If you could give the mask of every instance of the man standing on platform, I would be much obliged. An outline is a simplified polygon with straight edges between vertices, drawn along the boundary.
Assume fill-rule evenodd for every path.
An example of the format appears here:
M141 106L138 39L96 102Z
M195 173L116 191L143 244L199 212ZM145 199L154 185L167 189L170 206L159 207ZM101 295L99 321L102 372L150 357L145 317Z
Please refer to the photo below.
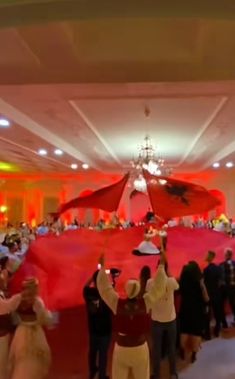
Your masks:
M99 379L108 379L106 373L108 356L108 352L111 340L112 326L112 312L102 299L98 291L97 286L97 280L98 270L93 275L91 279L87 282L83 290L83 296L86 303L87 313L88 317L89 337L89 351L88 355L89 373L89 379L93 379L98 371L99 375ZM96 365L98 360L98 366Z
M149 363L149 353L147 341L147 336L149 332L149 317L148 313L151 308L158 298L162 296L165 291L166 285L166 274L164 269L165 257L164 251L161 257L161 263L159 266L150 291L142 296L144 297L139 297L140 285L139 281L135 279L131 279L126 282L125 289L127 295L127 299L120 299L118 293L114 290L104 269L104 258L100 258L101 269L98 275L97 282L98 289L102 298L113 312L115 316L115 345L113 354L112 369L112 379L127 379L131 368L134 379L149 379L150 372Z

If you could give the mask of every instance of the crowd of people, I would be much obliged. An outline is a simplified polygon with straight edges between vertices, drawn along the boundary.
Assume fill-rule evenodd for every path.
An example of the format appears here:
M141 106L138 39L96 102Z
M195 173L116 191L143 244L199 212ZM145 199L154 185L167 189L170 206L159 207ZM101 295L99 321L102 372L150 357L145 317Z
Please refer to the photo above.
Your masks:
M202 345L202 341L219 336L222 329L226 330L229 326L226 317L226 303L228 299L235 322L235 265L232 249L226 249L224 261L218 265L214 263L216 255L213 251L209 251L206 258L206 265L202 271L196 261L190 261L184 266L178 279L172 277L169 270L165 246L162 243L159 263L155 275L151 279L151 269L146 265L141 270L139 280L131 279L125 284L126 298L122 299L116 291L114 277L109 278L109 270L105 270L103 257L99 262L101 269L96 271L84 288L84 298L87 308L89 331L89 379L94 379L98 372L98 379L107 379L107 362L112 333L114 337L114 346L112 362L112 379L127 379L130 369L135 379L149 379L152 370L151 379L161 379L161 360L164 355L168 355L170 379L178 379L177 362L177 356L192 363L197 359L197 354ZM215 323L212 328L213 319Z
M162 225L163 220L158 217L149 209L141 220L135 222L131 220L121 218L115 213L108 219L100 218L95 222L83 221L75 217L72 221L68 222L59 218L57 214L49 214L46 218L36 226L32 226L25 222L21 222L17 225L14 225L9 222L0 228L0 235L2 230L8 236L15 234L20 235L23 239L21 242L24 247L31 241L35 240L39 236L43 236L49 234L54 234L59 235L64 232L70 230L77 230L85 228L96 230L102 230L116 228L125 229L150 223L158 224ZM169 219L166 225L171 228L172 227L180 226L199 229L200 228L211 229L225 233L231 236L235 236L235 221L224 214L222 214L217 217L211 218L197 217L185 216L187 217ZM0 247L0 254L1 252L1 245Z

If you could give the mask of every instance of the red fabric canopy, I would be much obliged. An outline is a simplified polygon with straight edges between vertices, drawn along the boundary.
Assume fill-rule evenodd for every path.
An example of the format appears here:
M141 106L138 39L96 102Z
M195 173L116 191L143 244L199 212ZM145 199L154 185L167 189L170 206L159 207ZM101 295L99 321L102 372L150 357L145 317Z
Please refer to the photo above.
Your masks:
M199 185L162 176L153 176L144 170L144 176L147 183L147 188L150 200L154 213L166 220L167 220L173 217L179 217L196 214L201 214L214 208L220 204L219 200L215 198L212 194L203 187Z
M80 196L62 205L60 209L59 208L59 213L61 214L69 209L74 208L95 208L110 212L116 211L118 207L124 190L127 182L129 178L129 172L118 182L109 186L100 189L86 196Z
M49 308L53 310L73 307L83 303L83 286L96 270L99 257L101 253L105 253L106 263L107 268L117 268L123 270L117 281L117 290L123 295L126 280L139 277L140 270L145 264L150 266L154 275L159 256L146 256L140 257L132 255L132 251L143 240L146 226L142 226L121 230L119 228L102 231L83 229L68 231L59 236L49 235L40 237L30 245L30 249L22 266L15 274L11 284L12 291L17 292L21 290L21 283L26 277L35 276L40 280L40 293ZM177 227L168 229L168 245L167 254L170 272L178 277L184 264L190 260L195 260L201 263L205 260L206 251L210 249L217 253L216 262L222 262L224 255L224 249L228 247L235 248L235 240L222 233L205 229L196 229ZM158 237L154 237L153 242L158 247L160 242Z

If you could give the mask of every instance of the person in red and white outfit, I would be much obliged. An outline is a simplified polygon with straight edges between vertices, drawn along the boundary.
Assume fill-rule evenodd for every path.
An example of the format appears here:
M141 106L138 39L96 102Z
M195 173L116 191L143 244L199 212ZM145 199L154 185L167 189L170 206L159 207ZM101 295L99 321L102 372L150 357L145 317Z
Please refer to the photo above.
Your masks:
M113 287L104 269L104 257L100 259L101 268L97 278L97 287L103 299L115 315L114 323L115 327L115 342L112 365L112 379L128 379L129 371L131 368L134 379L149 379L150 372L149 357L149 351L147 341L147 335L149 332L149 312L154 303L165 293L166 283L167 278L164 267L165 257L164 252L161 257L161 261L149 292L144 294L143 297L139 297L140 285L139 281L135 279L131 279L126 282L125 288L127 299L121 299Z

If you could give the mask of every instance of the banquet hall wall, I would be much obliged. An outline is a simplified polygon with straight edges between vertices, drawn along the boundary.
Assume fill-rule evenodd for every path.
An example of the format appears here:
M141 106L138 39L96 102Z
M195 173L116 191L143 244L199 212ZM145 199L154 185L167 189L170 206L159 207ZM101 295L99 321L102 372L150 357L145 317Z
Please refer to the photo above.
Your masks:
M26 174L0 175L0 211L2 204L8 208L6 212L0 212L0 218L1 222L7 218L11 223L19 222L23 220L34 224L43 220L48 213L56 211L59 205L89 190L94 190L106 186L119 180L122 175L116 174L104 174L93 172L75 175L49 174L40 175L32 174L24 175ZM235 170L230 171L222 171L218 172L212 171L198 173L178 174L175 177L191 182L203 185L208 189L215 189L220 191L224 194L225 202L222 206L221 210L226 212L229 217L235 217ZM145 199L138 205L133 203L129 196L134 188L128 185L123 195L118 212L119 216L124 219L132 219L137 217L142 211L143 215L148 209L150 203ZM101 217L107 219L110 217L107 213L96 210L79 210L75 209L65 213L64 217L69 223L76 215L81 221L92 222Z

